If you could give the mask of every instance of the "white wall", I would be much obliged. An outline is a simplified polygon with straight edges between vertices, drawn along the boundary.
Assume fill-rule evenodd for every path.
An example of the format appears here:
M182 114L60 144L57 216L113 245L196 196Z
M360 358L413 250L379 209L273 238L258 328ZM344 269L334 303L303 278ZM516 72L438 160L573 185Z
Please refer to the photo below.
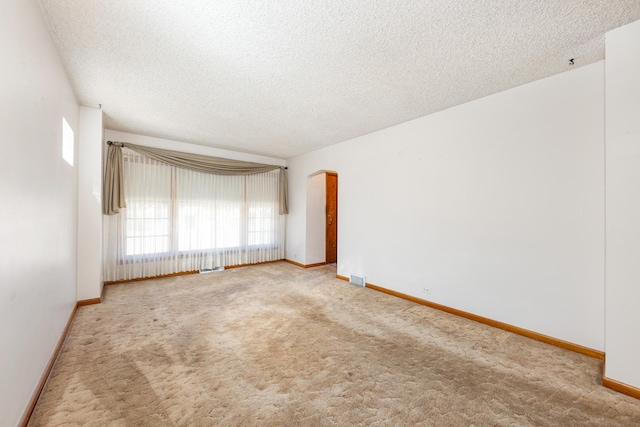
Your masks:
M306 264L313 264L325 262L326 258L326 220L326 173L320 173L307 178L307 183L306 194L307 198L306 205Z
M230 159L260 163L282 166L286 166L286 160L263 156L204 146L152 137L122 132L106 129L105 132L105 140L110 141L129 142L134 144L159 148L190 153L219 157Z
M606 34L606 193L607 197L606 226L606 376L612 379L640 388L640 370L637 363L640 352L640 335L638 328L640 324L640 111L640 21L627 25Z
M78 174L79 178L78 191L78 254L77 277L77 300L84 300L100 298L103 284L102 271L102 216L103 136L104 135L102 110L85 107L80 107L79 112Z
M63 116L74 130L76 146L78 133L78 106L36 1L6 0L0 3L0 128L3 152L0 158L0 192L3 204L0 215L0 425L13 426L19 422L35 390L75 304L76 292L77 168L63 161L61 144ZM77 166L77 153L74 162Z
M365 275L370 283L600 350L604 347L604 63L600 62L583 67L288 160L291 205L287 225L287 258L305 264L306 206L306 178L313 171L331 169L339 173L339 249L338 274L348 276L353 273ZM430 288L431 294L422 293L422 288Z

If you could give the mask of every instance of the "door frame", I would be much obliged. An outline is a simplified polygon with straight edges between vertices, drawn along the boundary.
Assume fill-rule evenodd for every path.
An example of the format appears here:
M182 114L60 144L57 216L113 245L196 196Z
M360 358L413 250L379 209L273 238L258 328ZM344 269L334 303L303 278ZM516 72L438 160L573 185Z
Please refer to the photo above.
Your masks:
M337 262L338 236L338 176L337 172L331 172L328 171L324 172L326 177L325 194L325 263L330 263L329 259L332 258L330 251L330 234L328 225L328 207L330 202L330 198L334 200L335 209L334 210L334 216L332 220L335 225L335 245L336 251L335 258L335 262ZM328 181L330 176L335 177L335 194L330 194L329 191Z

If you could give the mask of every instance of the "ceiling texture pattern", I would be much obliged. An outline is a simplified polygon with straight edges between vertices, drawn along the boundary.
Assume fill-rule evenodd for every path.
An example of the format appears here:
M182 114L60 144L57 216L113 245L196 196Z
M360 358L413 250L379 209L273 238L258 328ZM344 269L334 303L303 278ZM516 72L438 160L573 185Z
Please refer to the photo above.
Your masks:
M106 128L237 151L287 158L384 128L539 79L604 59L604 33L640 18L640 0L443 0L421 1L397 0L233 0L207 1L145 0L38 0L80 104L104 110Z

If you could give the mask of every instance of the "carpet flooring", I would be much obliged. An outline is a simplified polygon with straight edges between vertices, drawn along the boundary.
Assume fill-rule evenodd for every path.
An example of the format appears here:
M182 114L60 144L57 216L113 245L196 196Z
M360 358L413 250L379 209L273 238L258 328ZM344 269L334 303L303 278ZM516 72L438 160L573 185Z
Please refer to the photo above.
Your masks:
M640 426L640 401L599 386L602 366L600 361L336 279L332 266L304 269L282 262L201 274L107 286L103 304L80 307L28 426L536 426Z

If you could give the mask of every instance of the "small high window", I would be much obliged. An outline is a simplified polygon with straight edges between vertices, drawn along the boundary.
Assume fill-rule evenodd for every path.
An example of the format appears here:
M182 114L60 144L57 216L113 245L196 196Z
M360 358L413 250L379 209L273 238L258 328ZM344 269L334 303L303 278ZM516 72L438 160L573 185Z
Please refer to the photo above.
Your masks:
M73 166L74 160L74 134L73 130L64 117L62 119L62 157L69 165Z

